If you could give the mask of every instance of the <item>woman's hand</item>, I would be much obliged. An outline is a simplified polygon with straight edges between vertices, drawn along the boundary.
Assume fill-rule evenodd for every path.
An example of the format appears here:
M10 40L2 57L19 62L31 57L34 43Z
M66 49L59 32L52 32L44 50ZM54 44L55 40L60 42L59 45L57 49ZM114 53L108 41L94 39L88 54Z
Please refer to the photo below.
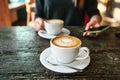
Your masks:
M90 29L96 28L94 29L96 29L100 27L101 17L100 15L96 15L92 17L91 18L89 22L88 22L85 28L86 31ZM94 34L88 32L84 32L83 35L83 36L96 37L99 35L98 33Z
M36 18L35 21L34 28L37 32L38 31L44 28L44 20L41 18Z

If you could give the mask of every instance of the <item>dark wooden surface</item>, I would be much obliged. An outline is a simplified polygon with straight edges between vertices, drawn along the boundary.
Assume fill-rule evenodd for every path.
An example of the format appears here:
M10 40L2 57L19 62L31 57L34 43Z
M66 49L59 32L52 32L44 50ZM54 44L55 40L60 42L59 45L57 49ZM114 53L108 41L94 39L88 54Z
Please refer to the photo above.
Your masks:
M41 80L48 79L53 80L57 79L66 80L120 80L120 39L116 38L114 34L118 31L120 31L120 28L111 28L105 32L101 34L98 38L94 38L82 37L82 29L79 28L74 26L68 27L71 31L71 35L73 35L79 37L82 41L83 42L82 46L86 46L90 48L91 63L90 64L83 72L79 72L68 74L57 73L47 69L40 63L39 59L40 53L48 47L49 47L49 40L39 37L37 33L32 28L28 27L24 27L20 26L22 27L14 27L4 28L0 28L0 80Z

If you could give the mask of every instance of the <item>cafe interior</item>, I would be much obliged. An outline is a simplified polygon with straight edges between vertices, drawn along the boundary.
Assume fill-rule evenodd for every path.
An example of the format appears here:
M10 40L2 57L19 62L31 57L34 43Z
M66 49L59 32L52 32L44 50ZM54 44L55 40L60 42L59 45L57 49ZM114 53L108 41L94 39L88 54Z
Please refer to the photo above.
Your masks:
M0 3L0 15L1 13L0 18L0 27L4 26L8 27L6 26L28 26L32 27L34 24L35 7L35 5L34 0L2 0ZM120 11L120 0L98 0L98 9L99 9L102 16L102 20L101 25L109 25L114 27L115 26L120 26L120 15L119 17Z
M35 17L35 0L0 0L0 80L120 80L120 0L97 0L98 2L98 8L102 17L101 25L108 25L105 32L104 33L98 31L98 33L101 33L96 37L84 37L83 34L85 32L84 27L77 26L63 27L60 33L56 35L52 35L48 33L43 29L44 30L39 30L38 32L33 29ZM77 57L81 59L73 58L73 61L69 63L62 63L51 57L52 53L50 50L52 48L50 42L52 38L58 37L61 35L71 35L77 37L81 40L82 44L80 42L80 48L75 48L77 52ZM63 60L65 59L65 61L69 57L72 50L75 51L73 46L71 51L70 52L68 47L68 49L69 53L68 53L65 58L64 55L60 58L64 57ZM65 48L62 49L57 51L56 52L57 48L56 47L51 50L55 53L59 52L64 51ZM86 46L87 50L83 50L83 52L80 51L81 47L85 48ZM68 42L72 40L69 40L63 39L63 41ZM82 59L86 53L87 53L87 57L83 59ZM97 35L97 31L93 34ZM56 65L54 64L55 62L56 60ZM66 53L68 52L63 52Z

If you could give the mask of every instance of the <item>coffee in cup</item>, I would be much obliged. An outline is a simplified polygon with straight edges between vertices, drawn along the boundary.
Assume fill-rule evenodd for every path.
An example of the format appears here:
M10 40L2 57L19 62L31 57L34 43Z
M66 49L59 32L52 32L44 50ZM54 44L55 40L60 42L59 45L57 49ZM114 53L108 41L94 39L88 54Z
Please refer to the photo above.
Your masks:
M62 30L64 23L64 21L60 19L48 19L50 20L45 20L44 22L45 26L45 30L46 30L48 34L55 35L59 34Z
M53 37L55 38L51 39L50 43L52 55L53 56L57 59L56 60L62 63L69 63L76 59L78 57L79 51L81 47L82 42L81 41L80 39L74 36L56 36L58 37Z
M61 37L57 37L52 40L52 43L58 47L65 48L72 48L78 46L80 46L81 42L79 39L73 36L59 36Z

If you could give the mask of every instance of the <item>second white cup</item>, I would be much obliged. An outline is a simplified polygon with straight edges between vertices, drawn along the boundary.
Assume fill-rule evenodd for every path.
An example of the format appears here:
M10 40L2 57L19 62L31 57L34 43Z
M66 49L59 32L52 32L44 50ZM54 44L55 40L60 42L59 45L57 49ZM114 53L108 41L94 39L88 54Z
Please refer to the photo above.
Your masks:
M50 20L46 20L44 21L45 29L46 30L48 34L55 35L59 34L62 30L64 23L64 21L60 19L48 19Z

